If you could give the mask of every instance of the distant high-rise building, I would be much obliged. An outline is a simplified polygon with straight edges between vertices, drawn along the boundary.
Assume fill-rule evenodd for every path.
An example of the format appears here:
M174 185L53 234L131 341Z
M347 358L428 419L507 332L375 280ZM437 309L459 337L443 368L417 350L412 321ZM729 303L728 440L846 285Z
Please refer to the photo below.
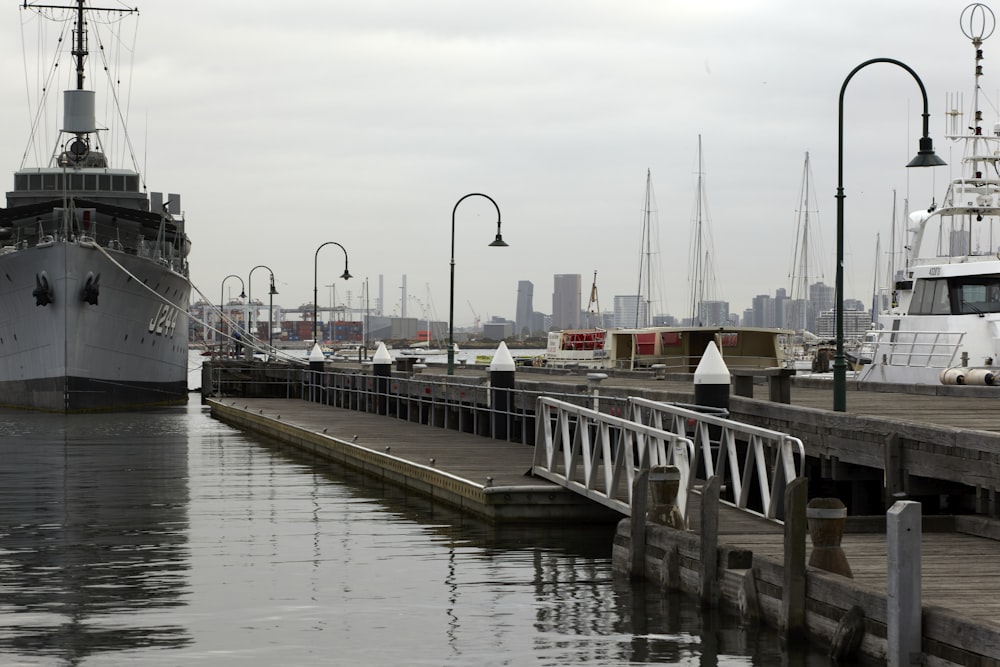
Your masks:
M835 306L836 288L820 282L809 285L809 312L808 316L807 329L815 333L817 332L817 325L816 321L819 314L823 312L833 310Z
M614 327L623 328L634 328L644 326L648 320L647 315L648 302L644 301L637 295L619 295L614 297Z
M579 328L581 319L582 279L580 274L555 274L554 279L552 317L552 329L557 330Z
M725 301L701 301L698 306L698 321L695 326L722 326L730 324L729 311L729 303Z
M532 334L533 293L533 283L526 280L518 281L515 320L515 335L521 338Z
M775 326L775 301L768 295L756 295L752 301L752 305L753 317L750 326L757 327L771 327Z

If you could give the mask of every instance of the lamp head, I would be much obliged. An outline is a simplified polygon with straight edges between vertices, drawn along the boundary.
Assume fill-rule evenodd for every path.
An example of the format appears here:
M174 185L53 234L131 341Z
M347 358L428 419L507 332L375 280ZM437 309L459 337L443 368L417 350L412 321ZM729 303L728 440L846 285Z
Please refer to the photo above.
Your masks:
M271 277L269 295L275 295L279 293L276 289L274 282L273 276Z
M340 277L346 280L350 279L352 276L349 272L347 267L345 265L345 269L343 273Z
M489 244L489 247L507 247L510 245L503 241L500 231L498 231L496 235L495 240Z
M942 166L947 165L945 161L935 154L933 147L933 143L930 137L925 136L920 139L918 154L905 166L910 167L927 167Z
M241 294L240 292L239 298L246 298L245 290L241 289Z

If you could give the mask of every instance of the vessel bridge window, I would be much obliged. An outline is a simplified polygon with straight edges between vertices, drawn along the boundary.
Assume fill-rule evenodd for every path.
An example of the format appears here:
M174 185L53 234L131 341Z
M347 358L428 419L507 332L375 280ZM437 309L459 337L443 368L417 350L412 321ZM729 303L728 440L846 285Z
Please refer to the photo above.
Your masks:
M106 192L139 192L139 176L131 174L86 173L71 173L66 175L67 189L75 191ZM20 173L15 175L14 191L63 191L63 173Z
M1000 276L970 276L945 279L917 279L909 314L918 315L978 314L1000 312Z

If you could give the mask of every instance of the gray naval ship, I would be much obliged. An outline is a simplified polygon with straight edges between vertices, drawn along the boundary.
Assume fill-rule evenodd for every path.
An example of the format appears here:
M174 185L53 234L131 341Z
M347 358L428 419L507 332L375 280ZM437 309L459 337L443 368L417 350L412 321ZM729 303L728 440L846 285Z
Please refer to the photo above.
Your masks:
M46 166L16 170L13 190L6 193L7 207L0 209L0 406L63 412L128 409L184 402L187 396L189 278L187 257L190 247L178 196L146 192L137 170L110 168L95 115L95 91L85 89L85 64L88 53L87 12L106 10L84 8L85 0L76 0L64 7L25 2L24 9L50 13L60 9L67 20L75 22L72 32L76 88L63 92L63 115L59 140Z

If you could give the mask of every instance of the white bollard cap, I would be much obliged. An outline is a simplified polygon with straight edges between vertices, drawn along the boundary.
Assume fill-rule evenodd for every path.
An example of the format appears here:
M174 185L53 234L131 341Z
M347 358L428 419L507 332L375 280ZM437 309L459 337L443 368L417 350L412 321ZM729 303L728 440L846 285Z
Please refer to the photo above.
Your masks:
M499 344L489 367L490 372L504 371L511 372L516 371L516 365L505 343L502 340Z
M314 343L314 345L308 357L310 362L321 362L325 360L325 357L323 353L321 348L318 343Z
M383 342L379 342L377 349L372 358L372 363L378 365L392 364L392 358L385 345Z
M694 373L694 385L731 385L731 375L714 341L710 341Z

